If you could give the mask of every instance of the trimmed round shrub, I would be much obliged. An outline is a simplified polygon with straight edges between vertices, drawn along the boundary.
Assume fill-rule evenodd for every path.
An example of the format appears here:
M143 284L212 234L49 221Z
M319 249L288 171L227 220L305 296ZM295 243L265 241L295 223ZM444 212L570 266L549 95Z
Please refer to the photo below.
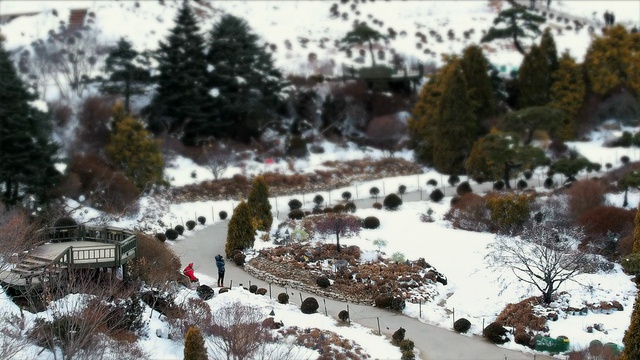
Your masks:
M380 192L379 188L378 188L374 186L370 188L369 192L371 196L377 197Z
M220 211L219 214L219 216L221 220L225 220L226 219L228 215L226 211Z
M553 177L555 175L555 171L554 170L550 168L547 172L547 176L549 177Z
M351 213L353 213L355 212L357 208L354 202L349 202L345 204L345 210Z
M351 199L352 195L349 191L346 191L342 193L341 196L343 200L348 201Z
M546 178L543 184L543 186L547 189L551 189L553 186L553 180L550 178Z
M228 292L230 290L227 288L221 288L218 293L221 294Z
M215 293L213 289L207 285L199 285L196 291L197 294L200 298L201 299L205 301L209 300L214 297Z
M343 310L339 312L338 317L341 321L346 322L349 320L349 312L345 310Z
M460 318L454 322L454 330L459 333L465 333L470 329L471 325L470 321L465 318Z
M374 299L375 306L379 308L390 308L392 305L393 299L394 299L392 294L390 293L384 293L376 296Z
M263 295L263 296L267 294L267 289L265 288L259 288L256 290L256 294L259 295Z
M341 204L337 204L333 207L333 211L336 213L341 213L345 212L345 206Z
M435 202L440 202L444 197L444 193L439 189L434 189L429 196L432 201Z
M409 351L413 351L415 345L413 341L408 339L405 339L400 342L400 346L399 346L402 352Z
M312 215L312 212L308 210L305 210L304 212L304 216L307 216Z
M479 184L483 184L486 180L485 176L481 174L479 174L472 179Z
M294 220L298 220L302 219L305 215L304 211L303 211L300 209L294 209L288 214L288 218Z
M196 224L196 222L192 220L188 220L185 224L188 230L193 230L195 228Z
M280 304L287 304L289 300L289 296L288 294L283 292L283 293L278 294L277 299Z
M400 185L398 189L398 193L402 194L406 193L406 191L407 189L405 185Z
M317 206L320 206L324 201L324 200L323 196L318 194L314 196L313 201Z
M176 225L174 228L178 233L179 235L183 235L185 229L184 226L180 225Z
M405 300L401 297L394 297L392 301L391 308L393 310L400 312L404 310L406 306L406 304Z
M406 331L404 328L400 327L399 329L395 331L392 335L392 343L395 345L399 346L399 345L405 338Z
M604 346L602 342L596 339L592 340L589 344L588 350L590 355L595 356L600 356L602 354L603 348Z
M610 169L612 168L612 164L610 163L606 163L605 165L606 169Z
M333 208L329 207L325 207L323 210L323 213L332 213L334 212Z
M505 185L504 181L503 180L499 180L493 183L493 189L499 191L504 189Z
M380 202L376 202L372 205L373 207L374 208L378 210L382 209L382 204L378 203Z
M312 214L316 215L325 213L322 211L324 210L319 207L314 207L312 210Z
M506 335L508 331L503 326L496 322L491 322L483 331L483 336L492 343L497 344L503 344L509 341L508 337Z
M67 227L78 226L78 224L73 218L65 216L58 219L54 222L53 227Z
M155 236L155 238L162 242L165 242L167 240L167 236L163 233L156 233Z
M528 187L528 185L526 181L522 179L518 181L516 185L518 189L522 190Z
M427 185L433 186L437 186L438 184L438 182L434 179L430 179L427 181Z
M532 178L533 174L534 173L530 170L525 170L523 173L523 175L526 180L530 180Z
M206 222L206 217L202 216L198 216L197 219L198 222L202 225L204 225Z
M165 235L168 240L175 240L178 238L179 234L175 229L168 229L165 231Z
M234 255L233 258L234 263L238 266L243 266L245 263L246 255L241 252Z
M460 182L460 180L459 176L455 175L451 175L448 179L447 182L452 186L454 186Z
M255 294L258 288L258 286L256 285L250 285L249 290L250 293Z
M299 209L303 206L302 202L297 199L293 199L288 202L289 209L292 210Z
M302 303L300 308L302 313L307 314L311 314L316 313L319 307L318 301L314 298L313 297L309 297L305 299L304 299Z
M397 208L403 204L403 202L401 198L397 195L393 193L391 193L384 198L383 203L384 207L389 210L397 210Z
M625 155L621 157L620 160L622 164L626 165L630 162L630 158L627 156Z
M319 287L324 288L326 288L330 286L330 282L328 278L324 276L323 276L316 278L316 283Z
M379 227L380 226L380 222L378 218L373 216L368 216L370 217L366 217L363 221L363 227L366 229L375 229Z
M473 191L468 181L464 181L458 185L456 189L456 193L461 196L468 193L472 193Z

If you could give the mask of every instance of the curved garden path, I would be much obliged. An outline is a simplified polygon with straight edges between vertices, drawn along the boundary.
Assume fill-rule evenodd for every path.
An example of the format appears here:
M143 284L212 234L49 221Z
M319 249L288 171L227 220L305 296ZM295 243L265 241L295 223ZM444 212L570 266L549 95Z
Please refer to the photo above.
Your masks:
M319 300L320 306L319 312L326 310L328 315L337 318L337 314L349 306L351 321L355 322L371 329L377 334L379 324L382 333L390 338L394 331L401 327L406 328L406 337L413 340L421 358L425 360L510 360L551 359L551 357L524 353L499 347L488 342L477 336L460 335L451 330L424 323L416 319L390 311L374 307L343 302L289 288L285 289L274 284L270 284L255 278L228 260L226 268L225 285L237 286L241 284L246 287L252 284L272 290L269 296L274 298L281 292L288 291L291 303L300 304L300 296L304 298L312 296ZM183 263L194 262L196 273L202 273L217 280L217 271L214 259L215 254L224 254L228 221L218 221L184 239L176 241L173 249ZM404 201L420 201L420 195L417 191L403 195ZM373 199L356 200L357 208L372 207Z

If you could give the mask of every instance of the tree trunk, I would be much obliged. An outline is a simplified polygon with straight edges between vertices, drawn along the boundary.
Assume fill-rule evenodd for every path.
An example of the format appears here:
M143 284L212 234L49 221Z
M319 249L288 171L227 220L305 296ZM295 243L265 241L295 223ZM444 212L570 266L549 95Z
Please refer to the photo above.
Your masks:
M372 43L373 42L369 41L369 48L372 59L372 66L376 67L375 59L373 51Z
M530 129L528 132L527 137L524 143L524 145L529 145L533 139L534 129Z
M552 301L552 296L553 292L552 287L550 287L544 292L543 296L543 300L545 304L550 304Z
M511 169L511 167L509 163L507 162L506 161L504 165L503 176L503 180L505 183L506 190L507 189L511 189L510 182L509 177L510 179L509 173Z
M628 199L627 196L628 192L628 188L626 186L625 188L624 199L623 203L623 207L627 207L628 203Z
M337 251L339 252L341 251L340 247L339 238L339 232L336 232L337 247Z
M130 71L127 75L127 78L125 82L125 103L124 105L125 111L128 115L130 112L130 105L131 89L130 91L131 83L131 76Z

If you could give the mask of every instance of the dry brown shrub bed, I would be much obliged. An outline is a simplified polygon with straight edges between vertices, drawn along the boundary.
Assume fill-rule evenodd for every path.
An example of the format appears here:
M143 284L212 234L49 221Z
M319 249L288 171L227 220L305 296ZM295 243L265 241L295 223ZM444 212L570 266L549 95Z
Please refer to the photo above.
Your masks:
M304 192L308 193L333 189L346 186L358 181L366 181L393 176L402 176L423 173L421 168L418 164L402 159L392 158L377 160L354 160L341 162L337 161L326 162L322 165L331 168L330 170L317 170L313 173L295 174L288 175L277 172L267 172L262 174L265 178L271 196L284 196ZM249 193L251 188L251 179L241 175L236 175L232 178L207 181L198 184L169 189L161 193L160 196L169 197L170 201L177 203L197 201L237 199L246 197Z
M333 280L333 284L326 289L333 293L345 296L365 302L372 302L376 296L382 293L391 293L408 301L416 303L430 300L439 293L435 282L446 278L422 258L406 263L396 263L379 257L378 262L360 263L360 249L356 246L348 246L338 253L335 244L324 244L320 246L297 243L290 245L261 250L258 255L259 261L252 261L251 265L259 269L281 278L291 279L315 286L317 278L323 276ZM346 265L337 271L335 265L337 260L346 260Z
M319 360L328 360L339 359L343 360L350 359L356 360L365 359L369 359L372 357L365 352L361 346L351 340L345 338L331 331L314 328L310 328L302 329L294 326L279 330L278 332L285 337L295 336L297 345L306 347L313 350L317 350L320 354Z

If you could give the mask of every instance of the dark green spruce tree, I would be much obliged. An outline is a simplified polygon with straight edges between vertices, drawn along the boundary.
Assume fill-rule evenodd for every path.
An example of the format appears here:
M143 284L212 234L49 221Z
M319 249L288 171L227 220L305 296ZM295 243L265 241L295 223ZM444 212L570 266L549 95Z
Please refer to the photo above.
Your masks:
M518 99L518 107L521 109L534 106L545 106L551 101L551 78L550 67L547 63L547 59L543 50L540 46L533 45L528 53L524 58L518 73L518 80L520 92Z
M151 82L148 60L144 59L144 57L133 48L131 43L122 37L117 44L110 52L105 61L105 71L109 77L103 81L100 92L113 95L119 95L124 97L124 109L128 114L130 111L131 96L144 94L147 87Z
M280 95L286 84L280 70L276 68L271 57L258 43L259 37L253 33L246 21L232 15L224 15L213 27L209 34L210 36L207 54L207 62L213 69L209 77L208 88L211 92L216 94L220 118L223 123L231 121L231 126L227 126L227 134L236 139L247 142L261 134L267 124L277 120L278 116L277 112L283 101Z
M160 42L155 57L158 63L157 91L151 105L152 110L149 122L150 129L156 133L164 131L181 134L183 143L190 145L195 143L198 133L189 129L193 126L209 120L212 116L206 113L205 108L211 101L206 84L208 74L205 56L205 40L196 21L195 13L185 0L175 20L176 24L164 41Z
M472 45L465 48L461 60L461 66L467 85L468 94L474 106L474 113L479 121L484 120L496 114L496 101L491 81L489 74L490 64L484 55L481 47L477 45Z
M46 204L50 199L47 191L54 186L59 179L59 174L54 167L55 160L58 147L50 141L51 129L48 116L31 105L31 102L38 99L37 95L29 91L17 74L14 66L8 54L4 48L4 42L0 40L0 182L2 186L2 202L10 206L18 203L27 196L34 196L37 204Z

